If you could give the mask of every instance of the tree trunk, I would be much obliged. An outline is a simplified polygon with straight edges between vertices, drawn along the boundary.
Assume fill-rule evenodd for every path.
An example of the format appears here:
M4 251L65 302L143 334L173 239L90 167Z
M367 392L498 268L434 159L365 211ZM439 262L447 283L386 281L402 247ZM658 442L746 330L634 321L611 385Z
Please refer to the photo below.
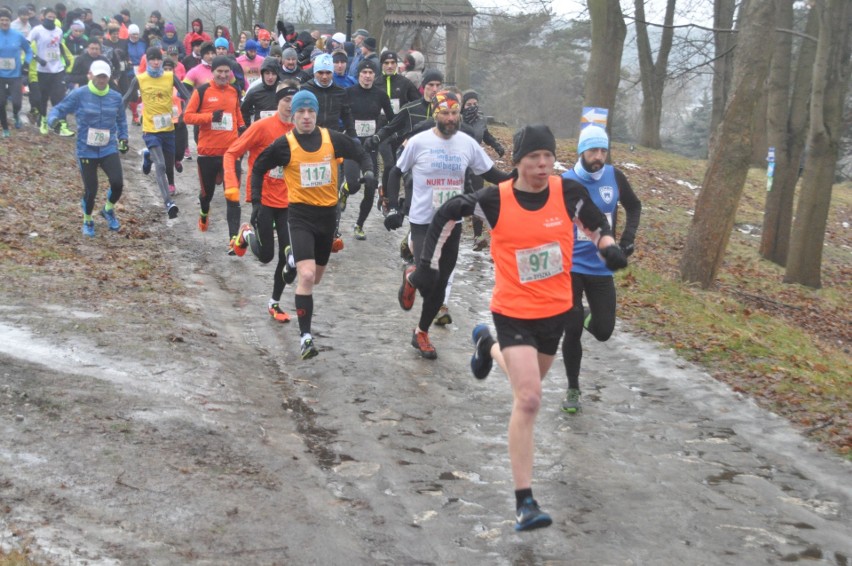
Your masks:
M751 142L751 118L756 101L754 94L764 84L769 68L771 51L765 48L773 42L775 0L751 0L745 13L737 47L737 54L732 89L723 119L716 133L681 263L681 276L684 281L697 283L703 288L708 288L715 279L722 261L733 226L736 212L748 171Z
M714 31L715 60L713 64L712 97L712 109L710 130L711 136L721 122L724 113L733 74L733 47L736 43L736 38L734 33L722 31ZM714 30L733 30L734 17L736 6L735 0L714 0Z
M767 134L767 124L768 90L769 86L767 81L761 88L757 94L757 102L752 117L752 149L749 159L751 167L765 167L767 154L767 149L769 146Z
M384 31L384 19L386 11L387 0L352 0L352 33L359 28L366 29L381 44ZM333 7L336 29L346 31L346 20L349 0L333 0Z
M592 35L591 51L584 89L584 105L607 108L611 117L614 111L618 86L620 80L623 45L626 34L626 27L618 0L588 0L588 6L591 19ZM609 120L607 129L611 131L613 121Z
M821 263L824 238L843 124L843 107L850 74L850 13L852 5L848 0L817 0L812 9L819 10L820 25L819 38L813 72L808 140L808 151L800 198L797 206L784 282L801 284L815 288L821 287Z
M672 44L674 34L673 23L676 0L667 0L664 22L664 26L655 63L652 58L652 52L645 19L644 0L634 0L637 38L637 46L639 55L640 75L643 97L641 112L642 119L639 143L647 147L655 149L661 148L660 131L663 92L666 84L668 59Z
M797 61L795 75L792 79L792 92L790 96L790 68L792 37L788 33L788 38L778 37L769 77L768 145L775 147L776 162L773 182L766 199L761 237L760 256L781 266L786 265L791 229L795 189L799 176L799 167L804 147L808 115L808 105L816 46L816 41L803 38ZM779 14L778 27L792 30L793 14L792 6L784 0L778 3ZM808 17L805 33L815 38L819 32L818 10L811 10Z

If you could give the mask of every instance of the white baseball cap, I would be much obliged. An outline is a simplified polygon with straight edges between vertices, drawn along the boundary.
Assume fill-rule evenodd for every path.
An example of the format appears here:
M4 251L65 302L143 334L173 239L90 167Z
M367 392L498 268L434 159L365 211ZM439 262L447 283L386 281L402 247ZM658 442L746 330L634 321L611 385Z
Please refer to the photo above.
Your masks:
M106 61L100 60L95 60L91 65L89 71L94 76L102 75L111 76L112 71L110 65Z

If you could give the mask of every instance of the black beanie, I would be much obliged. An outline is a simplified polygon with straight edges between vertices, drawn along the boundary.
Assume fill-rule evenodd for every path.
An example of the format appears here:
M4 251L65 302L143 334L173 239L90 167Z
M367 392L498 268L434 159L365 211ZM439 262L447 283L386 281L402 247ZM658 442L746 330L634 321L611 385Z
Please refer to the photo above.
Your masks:
M473 99L478 101L480 97L476 91L472 89L464 91L462 101L462 106L464 106L468 100Z
M360 61L357 67L357 73L360 74L364 69L368 68L374 71L375 75L376 74L380 73L376 66L374 60L370 59L365 59Z
M163 57L162 50L157 47L149 47L146 51L145 56L146 54L146 60L161 59L162 61Z
M226 56L215 56L211 63L211 69L215 69L221 66L228 66L230 69L230 59Z
M547 125L540 124L538 125L528 125L523 127L516 131L513 137L513 152L512 157L513 163L517 164L525 155L538 150L545 150L549 151L555 155L556 148L555 137Z
M443 75L440 71L433 69L425 70L422 75L421 86L424 86L430 82L436 81L440 81L442 84L444 79Z

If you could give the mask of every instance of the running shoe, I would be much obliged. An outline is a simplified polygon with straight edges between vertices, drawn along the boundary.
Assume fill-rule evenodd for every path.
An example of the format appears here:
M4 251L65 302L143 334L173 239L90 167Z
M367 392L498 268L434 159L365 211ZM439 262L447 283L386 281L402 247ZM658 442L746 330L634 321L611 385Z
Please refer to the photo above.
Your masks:
M171 196L175 196L177 193L176 186L172 184L168 186L169 195Z
M408 278L416 269L416 267L412 265L406 265L403 271L403 280L398 293L398 300L402 309L406 311L411 310L414 304L416 295L416 288L409 282Z
M166 204L167 213L169 218L172 219L176 219L179 213L179 208L174 202L170 202Z
M453 320L450 314L446 305L442 305L439 310L433 322L439 326L445 326L451 324Z
M540 509L537 502L531 497L526 497L516 512L516 517L515 530L520 531L531 530L550 526L552 522L551 516Z
M474 237L473 250L476 251L482 251L488 248L489 244L488 239L483 235Z
M82 233L84 236L93 237L95 236L95 231L94 222L90 220L91 221L84 221L82 227Z
M192 160L192 156L191 151L188 146L185 150L184 155L184 160Z
M248 222L241 225L236 238L234 249L236 255L241 257L244 256L249 245L248 237L252 232L252 227Z
M471 357L470 364L471 370L474 376L478 379L485 379L489 374L493 365L493 359L490 352L494 340L487 325L483 324L479 324L473 328L472 337L475 347L475 351Z
M10 130L6 129L4 129L2 133L2 137L5 138L9 138L11 137L11 133Z
M198 227L201 232L207 232L209 225L208 219L208 215L203 214L199 214Z
M339 204L341 213L345 211L349 194L349 190L347 182L344 181L340 188L338 198L339 196Z
M418 350L421 356L426 359L437 359L437 353L434 347L431 343L427 332L419 332L415 329L412 335L411 343L414 348Z
M17 129L21 129L23 126L23 124L19 114L17 113L16 112L14 119L14 127Z
M271 317L275 320L281 323L285 323L290 321L290 317L288 313L280 309L280 306L277 302L272 304L268 307L268 311Z
M176 161L174 165L174 169L179 173L182 173L183 171L183 166L181 161Z
M332 253L338 253L344 249L344 243L341 237L338 234L333 241L332 246Z
M143 174L147 175L150 173L152 166L152 162L150 158L150 153L147 149L143 151L143 157L142 170Z
M117 219L115 215L115 210L113 209L107 210L104 206L100 212L103 217L106 221L110 230L114 231L118 231L120 228L120 223Z
M284 253L287 260L282 271L282 277L286 284L292 284L296 277L297 272L292 254L292 250L290 244L285 247Z
M355 226L354 229L354 239L362 241L367 239L366 235L362 228L359 226Z
M568 388L566 398L562 403L562 411L569 414L574 414L581 410L580 396L581 394L579 389Z
M306 360L317 356L319 352L315 346L311 337L308 337L301 342L300 351L300 355L301 359Z
M228 245L227 254L230 256L235 256L237 255L236 248L237 236L232 236L229 241Z
M413 263L414 259L413 253L409 246L408 241L408 234L406 234L400 244L400 257L407 263Z
M60 123L59 130L58 132L60 136L65 137L71 137L75 135L75 131L68 128L67 121L66 123L63 119Z
M43 135L47 135L49 132L49 128L48 126L46 117L42 116L40 119L39 128L39 132Z

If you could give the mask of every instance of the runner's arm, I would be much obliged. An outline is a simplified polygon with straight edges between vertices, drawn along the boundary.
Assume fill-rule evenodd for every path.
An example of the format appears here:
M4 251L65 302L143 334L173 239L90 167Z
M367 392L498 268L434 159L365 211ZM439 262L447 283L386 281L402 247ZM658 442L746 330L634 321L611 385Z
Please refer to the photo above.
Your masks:
M350 137L346 134L329 130L329 132L334 150L335 156L356 161L359 163L360 171L364 174L373 172L373 164L372 159L357 139Z
M137 91L138 89L138 79L134 76L122 99L122 105L125 110L127 106L132 100L136 100L138 97Z
M177 89L178 95L183 101L188 101L191 95L190 89L185 88L188 86L176 76L178 75L173 74L173 83L175 88Z
M263 179L265 174L270 170L276 167L281 166L286 167L290 162L291 155L289 143L286 136L281 136L262 152L255 161L252 167L252 172L250 181L251 185L252 204L261 202Z
M587 190L582 184L570 179L562 178L563 195L566 208L570 217L577 225L578 229L583 230L596 245L601 250L615 243L611 226L603 212L594 204Z
M624 248L633 244L640 223L641 211L641 202L633 190L624 173L615 168L616 181L619 189L619 200L626 213L626 217L625 226L618 244Z

